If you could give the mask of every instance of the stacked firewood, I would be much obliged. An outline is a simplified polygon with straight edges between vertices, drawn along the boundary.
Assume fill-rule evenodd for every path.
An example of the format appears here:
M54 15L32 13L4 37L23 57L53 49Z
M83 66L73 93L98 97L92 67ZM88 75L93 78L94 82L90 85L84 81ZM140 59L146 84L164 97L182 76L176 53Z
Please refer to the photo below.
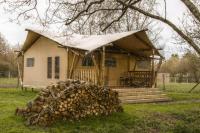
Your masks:
M64 82L58 82L57 84L51 85L44 89L42 89L38 96L34 100L27 103L27 107L23 109L16 108L16 114L21 116L25 118L27 125L35 125L46 126L50 125L56 121L60 119L73 121L74 120L79 120L82 118L90 117L91 116L108 115L114 112L119 112L124 111L120 105L120 101L118 98L118 93L108 88L102 87L97 86L83 81L75 80L68 80Z

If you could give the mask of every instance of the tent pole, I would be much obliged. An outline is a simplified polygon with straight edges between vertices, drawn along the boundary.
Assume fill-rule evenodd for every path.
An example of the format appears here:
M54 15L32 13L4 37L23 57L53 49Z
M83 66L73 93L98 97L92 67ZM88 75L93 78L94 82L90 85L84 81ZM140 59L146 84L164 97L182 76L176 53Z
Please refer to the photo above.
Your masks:
M72 77L73 71L76 57L78 55L74 54L73 59L71 65L69 76L70 80Z
M159 61L158 65L155 72L155 77L154 79L153 86L154 84L156 88L157 86L157 78L158 72L160 69L162 64L162 60L164 59L160 58Z
M154 88L154 83L155 77L155 73L154 64L155 66L154 62L154 58L155 50L153 48L152 53L152 88Z
M66 49L67 55L67 59L66 66L67 68L66 73L66 77L68 80L69 76L69 48Z
M99 68L97 62L95 58L95 56L96 55L92 54L92 59L95 66L96 78L96 82L99 86Z
M105 46L103 46L102 59L102 85L105 86Z
M22 67L21 80L21 88L23 91L24 87L23 83L24 79L24 66L25 68L24 59L24 52L22 50Z

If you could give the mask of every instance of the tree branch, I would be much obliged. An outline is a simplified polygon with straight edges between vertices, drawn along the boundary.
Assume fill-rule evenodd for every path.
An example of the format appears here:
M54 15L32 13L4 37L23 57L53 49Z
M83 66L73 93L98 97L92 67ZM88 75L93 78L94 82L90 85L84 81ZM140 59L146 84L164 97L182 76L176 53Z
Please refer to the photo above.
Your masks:
M144 15L149 17L160 21L168 25L169 26L185 40L189 43L188 44L194 48L199 55L200 53L200 49L193 40L186 35L174 24L170 21L164 18L150 13L143 10L132 5L128 5L122 1L120 0L117 1L120 2L122 5L127 6L131 9L139 12Z
M200 22L200 12L196 6L190 1L192 0L181 0L190 11L199 22Z
M92 7L93 5L100 4L103 2L104 2L104 0L99 0L101 1L94 1L89 4L86 8L86 9L79 12L75 17L71 18L71 20L70 21L65 23L65 25L69 25L70 24L74 21L80 16L84 13L85 13L86 11L87 13L91 6Z

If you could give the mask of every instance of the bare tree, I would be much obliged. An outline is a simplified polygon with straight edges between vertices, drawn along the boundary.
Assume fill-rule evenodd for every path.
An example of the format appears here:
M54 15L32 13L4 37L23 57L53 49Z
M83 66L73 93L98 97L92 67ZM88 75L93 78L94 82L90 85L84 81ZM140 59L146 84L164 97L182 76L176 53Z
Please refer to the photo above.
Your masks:
M200 44L200 21L188 10L181 19L181 23L182 31L197 44ZM180 44L184 44L187 42L182 38L181 38L176 35L174 37L175 41L179 43ZM200 3L199 1L195 1L195 3L196 7L200 8ZM196 10L195 8L194 10ZM194 12L193 10L192 12Z
M16 69L16 65L14 59L15 61L16 56L14 52L10 46L9 45L7 41L4 36L0 33L0 71L6 71L10 70L11 71L15 71Z
M7 42L3 35L0 33L0 56L1 56L5 55L8 51L8 47Z
M113 24L121 22L121 21L127 14L130 15L130 11L138 12L139 13L149 18L151 18L159 21L166 24L170 27L182 38L193 48L195 49L198 54L200 54L200 45L192 38L185 33L180 27L169 20L167 18L166 12L164 17L154 10L155 8L156 10L156 0L147 0L149 1L141 0L78 0L74 1L66 0L49 0L49 5L46 11L46 18L45 22L54 23L61 23L65 22L67 26L68 25L72 25L72 23L77 23L75 22L81 21L82 24L87 22L88 21L92 22L91 21L92 16L100 17L99 18L98 25L100 26L99 30L104 31L110 30L109 27L111 27ZM195 21L199 23L200 19L199 20L200 16L199 7L193 2L195 1L187 0L179 0L186 6L188 10L193 16ZM25 9L23 13L27 14L30 10L35 10L36 4L37 4L37 0L24 0L22 5L17 5L20 7L24 5L24 3L30 7L31 8ZM17 9L19 8L15 8L13 9Z
M200 13L198 5L199 3L198 4L199 1L198 0L194 0L194 4L191 0L181 0L189 10L194 17L198 20L199 23L200 21Z

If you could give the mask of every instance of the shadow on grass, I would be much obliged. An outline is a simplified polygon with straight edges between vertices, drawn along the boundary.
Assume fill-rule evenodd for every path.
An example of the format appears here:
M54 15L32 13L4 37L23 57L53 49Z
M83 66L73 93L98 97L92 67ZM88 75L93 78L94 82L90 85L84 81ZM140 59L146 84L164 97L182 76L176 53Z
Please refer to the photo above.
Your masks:
M124 112L120 113L115 113L111 115L107 116L102 116L86 118L79 121L75 121L71 122L72 121L66 121L62 120L55 122L52 126L44 128L43 127L35 126L31 126L27 127L31 130L33 130L38 131L38 129L41 130L48 132L65 132L82 133L80 132L87 133L93 132L100 133L106 133L110 132L117 133L121 133L127 131L127 129L132 128L133 124L134 126L137 121L137 117L136 116L134 117ZM19 120L19 118L16 118L16 120Z
M31 130L33 131L54 132L61 132L82 133L122 133L135 132L146 133L165 132L186 133L199 133L200 131L200 109L195 109L193 110L186 110L180 113L181 112L175 112L177 113L172 112L162 113L158 112L154 112L144 111L140 113L144 114L142 116L138 116L124 112L122 113L116 113L110 116L105 116L93 117L85 119L78 121L71 122L67 121L58 121L55 123L50 127L42 128L43 127L33 126L27 127Z
M1 107L0 116L0 132L5 133L13 132L14 133L42 133L46 132L51 133L70 133L68 132L77 133L131 133L135 132L144 133L170 132L182 133L184 132L191 133L200 133L200 103L191 103L191 102L184 104L180 103L176 103L171 105L166 103L167 104L131 104L123 105L124 112L120 113L115 113L109 116L103 116L87 118L82 120L73 122L60 120L55 123L50 127L25 126L24 121L21 117L13 115L16 107L24 107L28 100L32 100L38 93L29 91L28 92L24 92L14 89L9 90L1 89L0 92L0 109Z

